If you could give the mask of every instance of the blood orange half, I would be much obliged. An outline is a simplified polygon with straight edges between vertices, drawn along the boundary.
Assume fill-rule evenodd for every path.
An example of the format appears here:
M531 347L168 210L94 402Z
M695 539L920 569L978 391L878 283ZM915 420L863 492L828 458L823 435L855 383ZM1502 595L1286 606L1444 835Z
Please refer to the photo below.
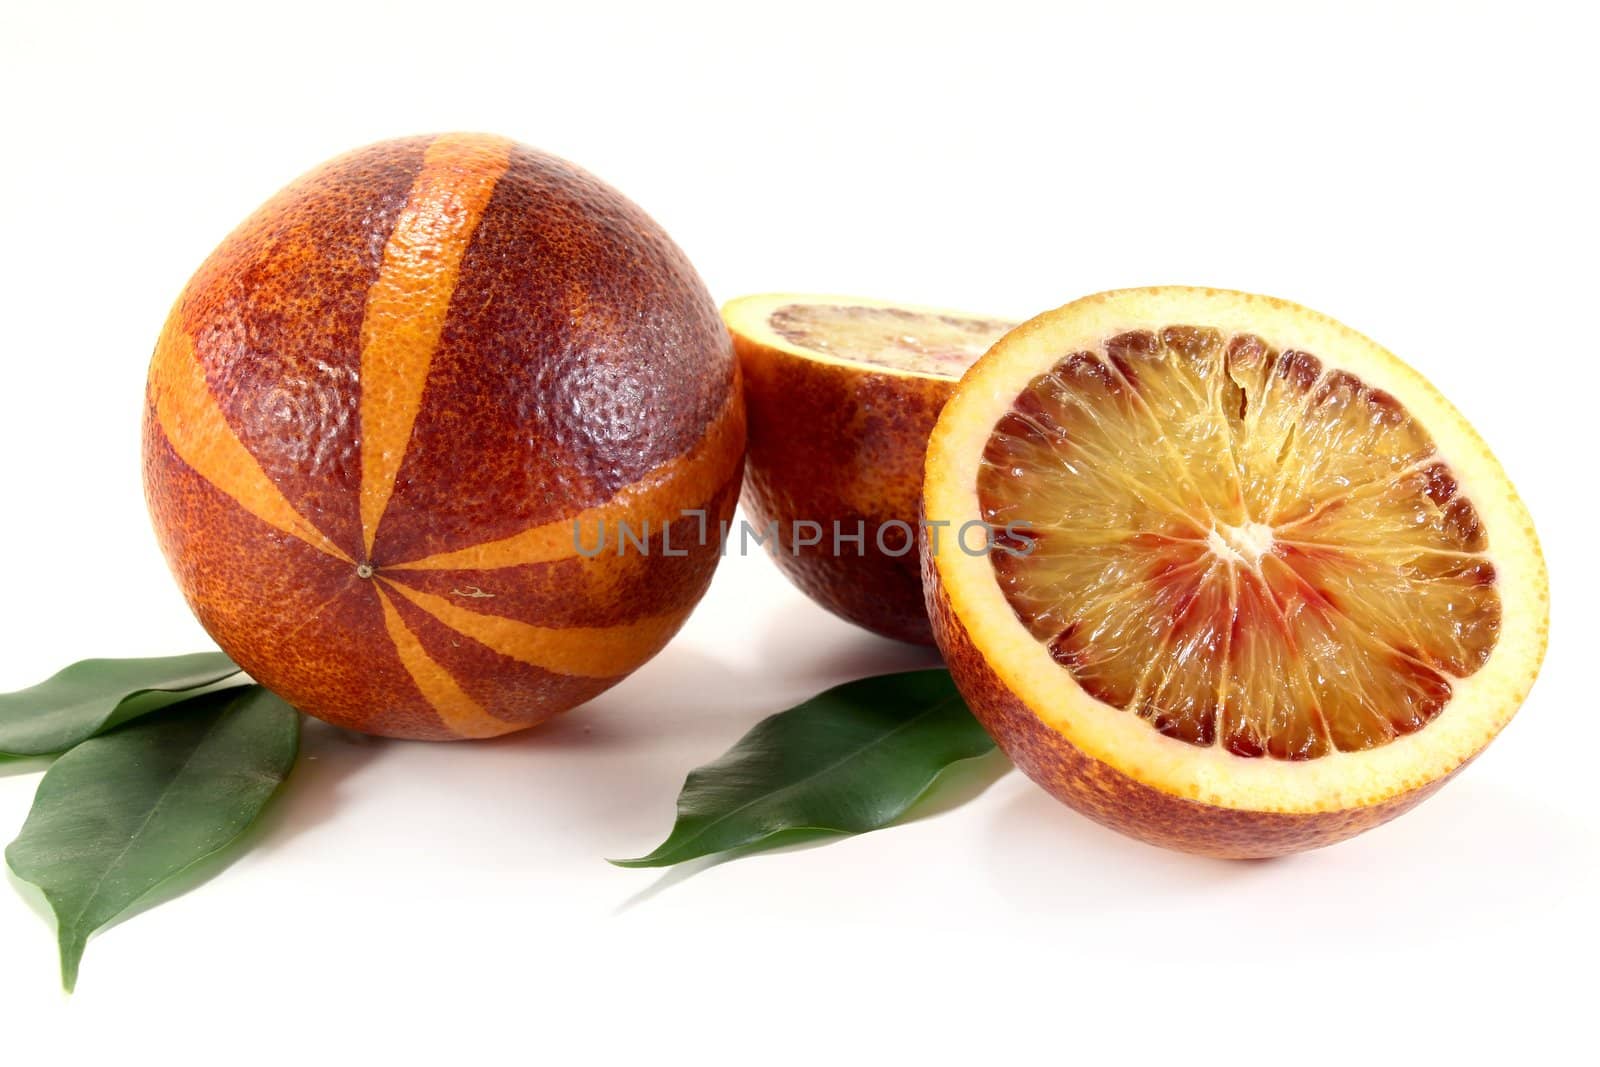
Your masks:
M1006 337L965 376L931 436L925 493L927 519L1000 531L990 552L924 551L929 601L938 642L973 709L1021 768L1057 797L1110 826L1161 845L1226 856L1267 856L1338 841L1408 809L1468 762L1510 720L1534 681L1546 641L1547 575L1530 518L1495 458L1458 412L1422 377L1368 339L1322 315L1272 298L1203 289L1159 288L1102 293L1033 319Z
M815 602L846 619L887 637L931 644L915 547L923 463L928 436L957 379L1012 323L985 316L856 297L766 293L733 300L722 309L742 365L749 422L747 473L742 500L778 567Z

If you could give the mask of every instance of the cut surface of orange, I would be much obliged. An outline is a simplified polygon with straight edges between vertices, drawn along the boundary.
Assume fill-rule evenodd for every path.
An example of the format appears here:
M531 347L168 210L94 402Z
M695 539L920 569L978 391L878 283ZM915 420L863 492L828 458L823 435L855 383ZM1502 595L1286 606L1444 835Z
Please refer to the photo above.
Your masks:
M841 361L896 371L957 379L995 340L1016 324L1002 320L936 309L896 305L857 298L784 296L765 299L761 307L752 307L758 316L751 332L770 332L807 356L824 355Z
M1118 828L1166 845L1231 855L1267 855L1339 839L1402 811L1475 755L1515 712L1538 670L1547 628L1547 576L1529 517L1499 465L1464 419L1422 377L1368 339L1313 311L1269 298L1205 289L1161 288L1100 294L1031 320L1001 341L964 378L931 437L924 496L928 520L1014 530L986 554L924 553L935 632L976 711L1023 768L1063 799Z

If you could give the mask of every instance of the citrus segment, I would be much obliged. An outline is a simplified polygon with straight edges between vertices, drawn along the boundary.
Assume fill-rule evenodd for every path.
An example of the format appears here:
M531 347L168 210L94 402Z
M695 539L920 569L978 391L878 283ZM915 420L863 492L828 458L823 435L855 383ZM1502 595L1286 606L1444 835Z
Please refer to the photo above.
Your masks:
M469 738L493 737L516 730L518 725L495 718L488 713L463 690L458 680L434 660L399 615L389 597L379 588L377 595L383 610L386 628L403 665L420 692L445 725L459 736Z
M539 627L513 618L468 610L446 598L418 591L398 582L384 583L436 620L510 659L574 677L613 678L624 676L655 654L681 625L688 613L685 609L609 627Z
M708 501L740 473L741 446L745 436L744 404L736 391L729 391L721 411L706 428L704 438L687 453L675 457L649 471L604 502L552 522L536 525L509 536L413 560L399 560L389 565L396 570L496 569L568 559L579 549L600 557L604 544L615 541L625 523L633 535L656 530L686 518L683 500ZM709 524L709 515L704 510L687 516L701 526ZM679 537L678 546L690 543L690 538Z
M276 484L266 475L254 454L233 433L209 389L189 339L169 325L157 346L167 357L152 363L148 387L151 407L150 415L179 457L250 514L278 530L299 539L341 561L350 562L350 558L294 508Z
M509 165L513 143L495 138L445 135L433 140L424 152L422 168L386 244L379 275L367 293L361 336L360 374L361 468L360 509L363 533L363 558L369 558L421 405L431 363L457 283L461 260L498 182Z

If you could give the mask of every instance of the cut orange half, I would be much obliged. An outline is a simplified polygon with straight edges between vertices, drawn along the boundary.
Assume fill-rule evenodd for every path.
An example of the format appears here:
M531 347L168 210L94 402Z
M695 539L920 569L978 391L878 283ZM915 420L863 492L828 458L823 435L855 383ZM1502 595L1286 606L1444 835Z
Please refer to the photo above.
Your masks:
M742 365L748 420L747 464L742 503L776 563L798 588L832 612L887 637L932 643L924 606L915 537L921 493L922 467L928 436L957 379L1012 323L983 316L854 297L768 293L734 300L722 309Z
M933 628L953 673L980 719L1023 770L1057 797L1109 826L1160 845L1225 856L1269 856L1339 841L1407 810L1473 758L1511 718L1532 685L1547 642L1548 578L1530 518L1499 464L1465 420L1425 379L1375 343L1319 313L1272 298L1205 289L1155 288L1102 293L1043 315L1012 331L966 374L933 431L926 464L925 518L967 535L924 550Z

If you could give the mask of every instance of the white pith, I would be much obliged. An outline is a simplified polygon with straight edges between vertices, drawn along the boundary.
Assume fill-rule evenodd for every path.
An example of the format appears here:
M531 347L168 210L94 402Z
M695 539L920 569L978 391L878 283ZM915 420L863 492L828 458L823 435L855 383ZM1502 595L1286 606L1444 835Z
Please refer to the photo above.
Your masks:
M1273 529L1269 525L1251 520L1237 527L1220 523L1208 533L1207 544L1211 551L1221 559L1239 566L1255 567L1264 553L1270 550L1273 543Z

